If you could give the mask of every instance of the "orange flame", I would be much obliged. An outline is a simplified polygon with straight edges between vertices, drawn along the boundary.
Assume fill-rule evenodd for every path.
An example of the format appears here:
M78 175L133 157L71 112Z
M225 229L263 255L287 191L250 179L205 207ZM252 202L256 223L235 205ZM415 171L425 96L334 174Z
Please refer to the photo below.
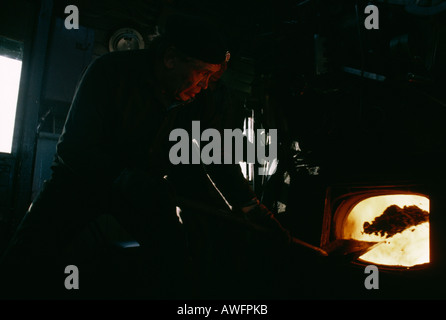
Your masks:
M357 204L351 211L347 218L343 230L342 238L347 239L352 239L366 241L377 241L382 243L360 257L359 259L369 262L383 265L402 266L408 267L429 262L429 222L425 222L416 226L413 226L388 238L378 235L365 233L363 228L364 222L371 222L383 213L385 209L391 205L397 205L401 207L414 205L425 211L429 212L429 198L417 195L399 194L395 195L387 195L370 197Z

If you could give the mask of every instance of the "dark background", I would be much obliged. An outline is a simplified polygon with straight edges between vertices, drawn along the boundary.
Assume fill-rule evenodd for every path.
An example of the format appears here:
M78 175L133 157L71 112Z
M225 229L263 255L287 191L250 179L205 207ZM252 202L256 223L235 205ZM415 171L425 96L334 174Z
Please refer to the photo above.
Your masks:
M419 185L431 199L431 263L428 268L416 273L388 272L381 280L389 285L373 293L363 288L363 268L351 265L331 269L330 273L297 264L295 271L287 272L289 282L281 298L405 298L444 298L442 283L444 217L443 192L446 104L445 90L446 52L446 25L444 1L332 1L328 0L280 1L206 1L190 0L104 1L37 1L17 0L2 2L0 9L0 36L23 43L23 68L12 154L0 154L0 248L3 248L47 175L55 144L63 126L77 82L86 66L93 60L109 51L109 39L119 28L130 27L139 31L147 42L168 13L175 11L203 14L223 26L230 43L231 61L224 80L234 95L236 107L243 113L256 112L256 127L277 128L279 132L279 158L281 162L276 175L266 183L259 176L252 181L254 189L274 211L277 201L286 195L287 211L277 216L296 236L316 246L320 244L327 187L340 184L355 185ZM76 5L79 10L80 30L68 30L63 27L66 5ZM366 30L364 9L369 3L379 7L379 30ZM293 160L289 146L292 141L298 141L302 151L298 155L299 167ZM100 222L114 236L122 236L110 220ZM291 173L291 184L284 187L281 175L285 172ZM238 296L229 289L225 296ZM309 168L318 168L318 174L311 173Z

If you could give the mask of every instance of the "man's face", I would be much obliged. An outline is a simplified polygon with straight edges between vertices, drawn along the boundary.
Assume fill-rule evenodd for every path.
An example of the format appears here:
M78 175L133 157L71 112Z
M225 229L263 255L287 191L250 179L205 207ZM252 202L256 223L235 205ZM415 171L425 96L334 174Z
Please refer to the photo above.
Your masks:
M183 59L175 58L170 69L171 82L170 80L171 92L176 100L185 101L192 99L202 90L208 89L209 79L222 69L220 64L210 64L199 60L191 59Z

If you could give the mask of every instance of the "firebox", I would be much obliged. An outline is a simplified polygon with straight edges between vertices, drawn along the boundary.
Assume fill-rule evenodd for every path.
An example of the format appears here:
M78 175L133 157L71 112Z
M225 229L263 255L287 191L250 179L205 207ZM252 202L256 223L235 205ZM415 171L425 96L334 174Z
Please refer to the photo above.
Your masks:
M324 215L321 242L321 247L328 247L336 242L342 242L349 243L349 246L345 246L343 254L350 254L354 257L353 262L359 264L372 264L391 269L410 269L426 267L430 261L430 224L429 220L430 204L429 195L421 185L406 183L403 184L347 185L340 185L329 187L326 194L326 203ZM356 251L357 255L352 254Z

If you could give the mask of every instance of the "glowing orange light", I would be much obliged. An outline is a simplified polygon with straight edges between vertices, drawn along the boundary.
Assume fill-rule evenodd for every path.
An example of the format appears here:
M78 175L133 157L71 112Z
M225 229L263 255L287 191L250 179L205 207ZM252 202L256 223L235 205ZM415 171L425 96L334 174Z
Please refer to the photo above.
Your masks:
M345 222L342 232L342 238L366 241L377 241L381 243L358 258L368 262L385 265L402 266L408 267L429 262L429 221L425 222L409 227L403 231L391 235L378 233L365 233L364 228L364 222L372 223L375 218L381 216L388 207L395 205L401 208L415 206L424 211L429 212L429 198L417 195L398 194L396 195L387 195L370 197L360 202L352 209Z

